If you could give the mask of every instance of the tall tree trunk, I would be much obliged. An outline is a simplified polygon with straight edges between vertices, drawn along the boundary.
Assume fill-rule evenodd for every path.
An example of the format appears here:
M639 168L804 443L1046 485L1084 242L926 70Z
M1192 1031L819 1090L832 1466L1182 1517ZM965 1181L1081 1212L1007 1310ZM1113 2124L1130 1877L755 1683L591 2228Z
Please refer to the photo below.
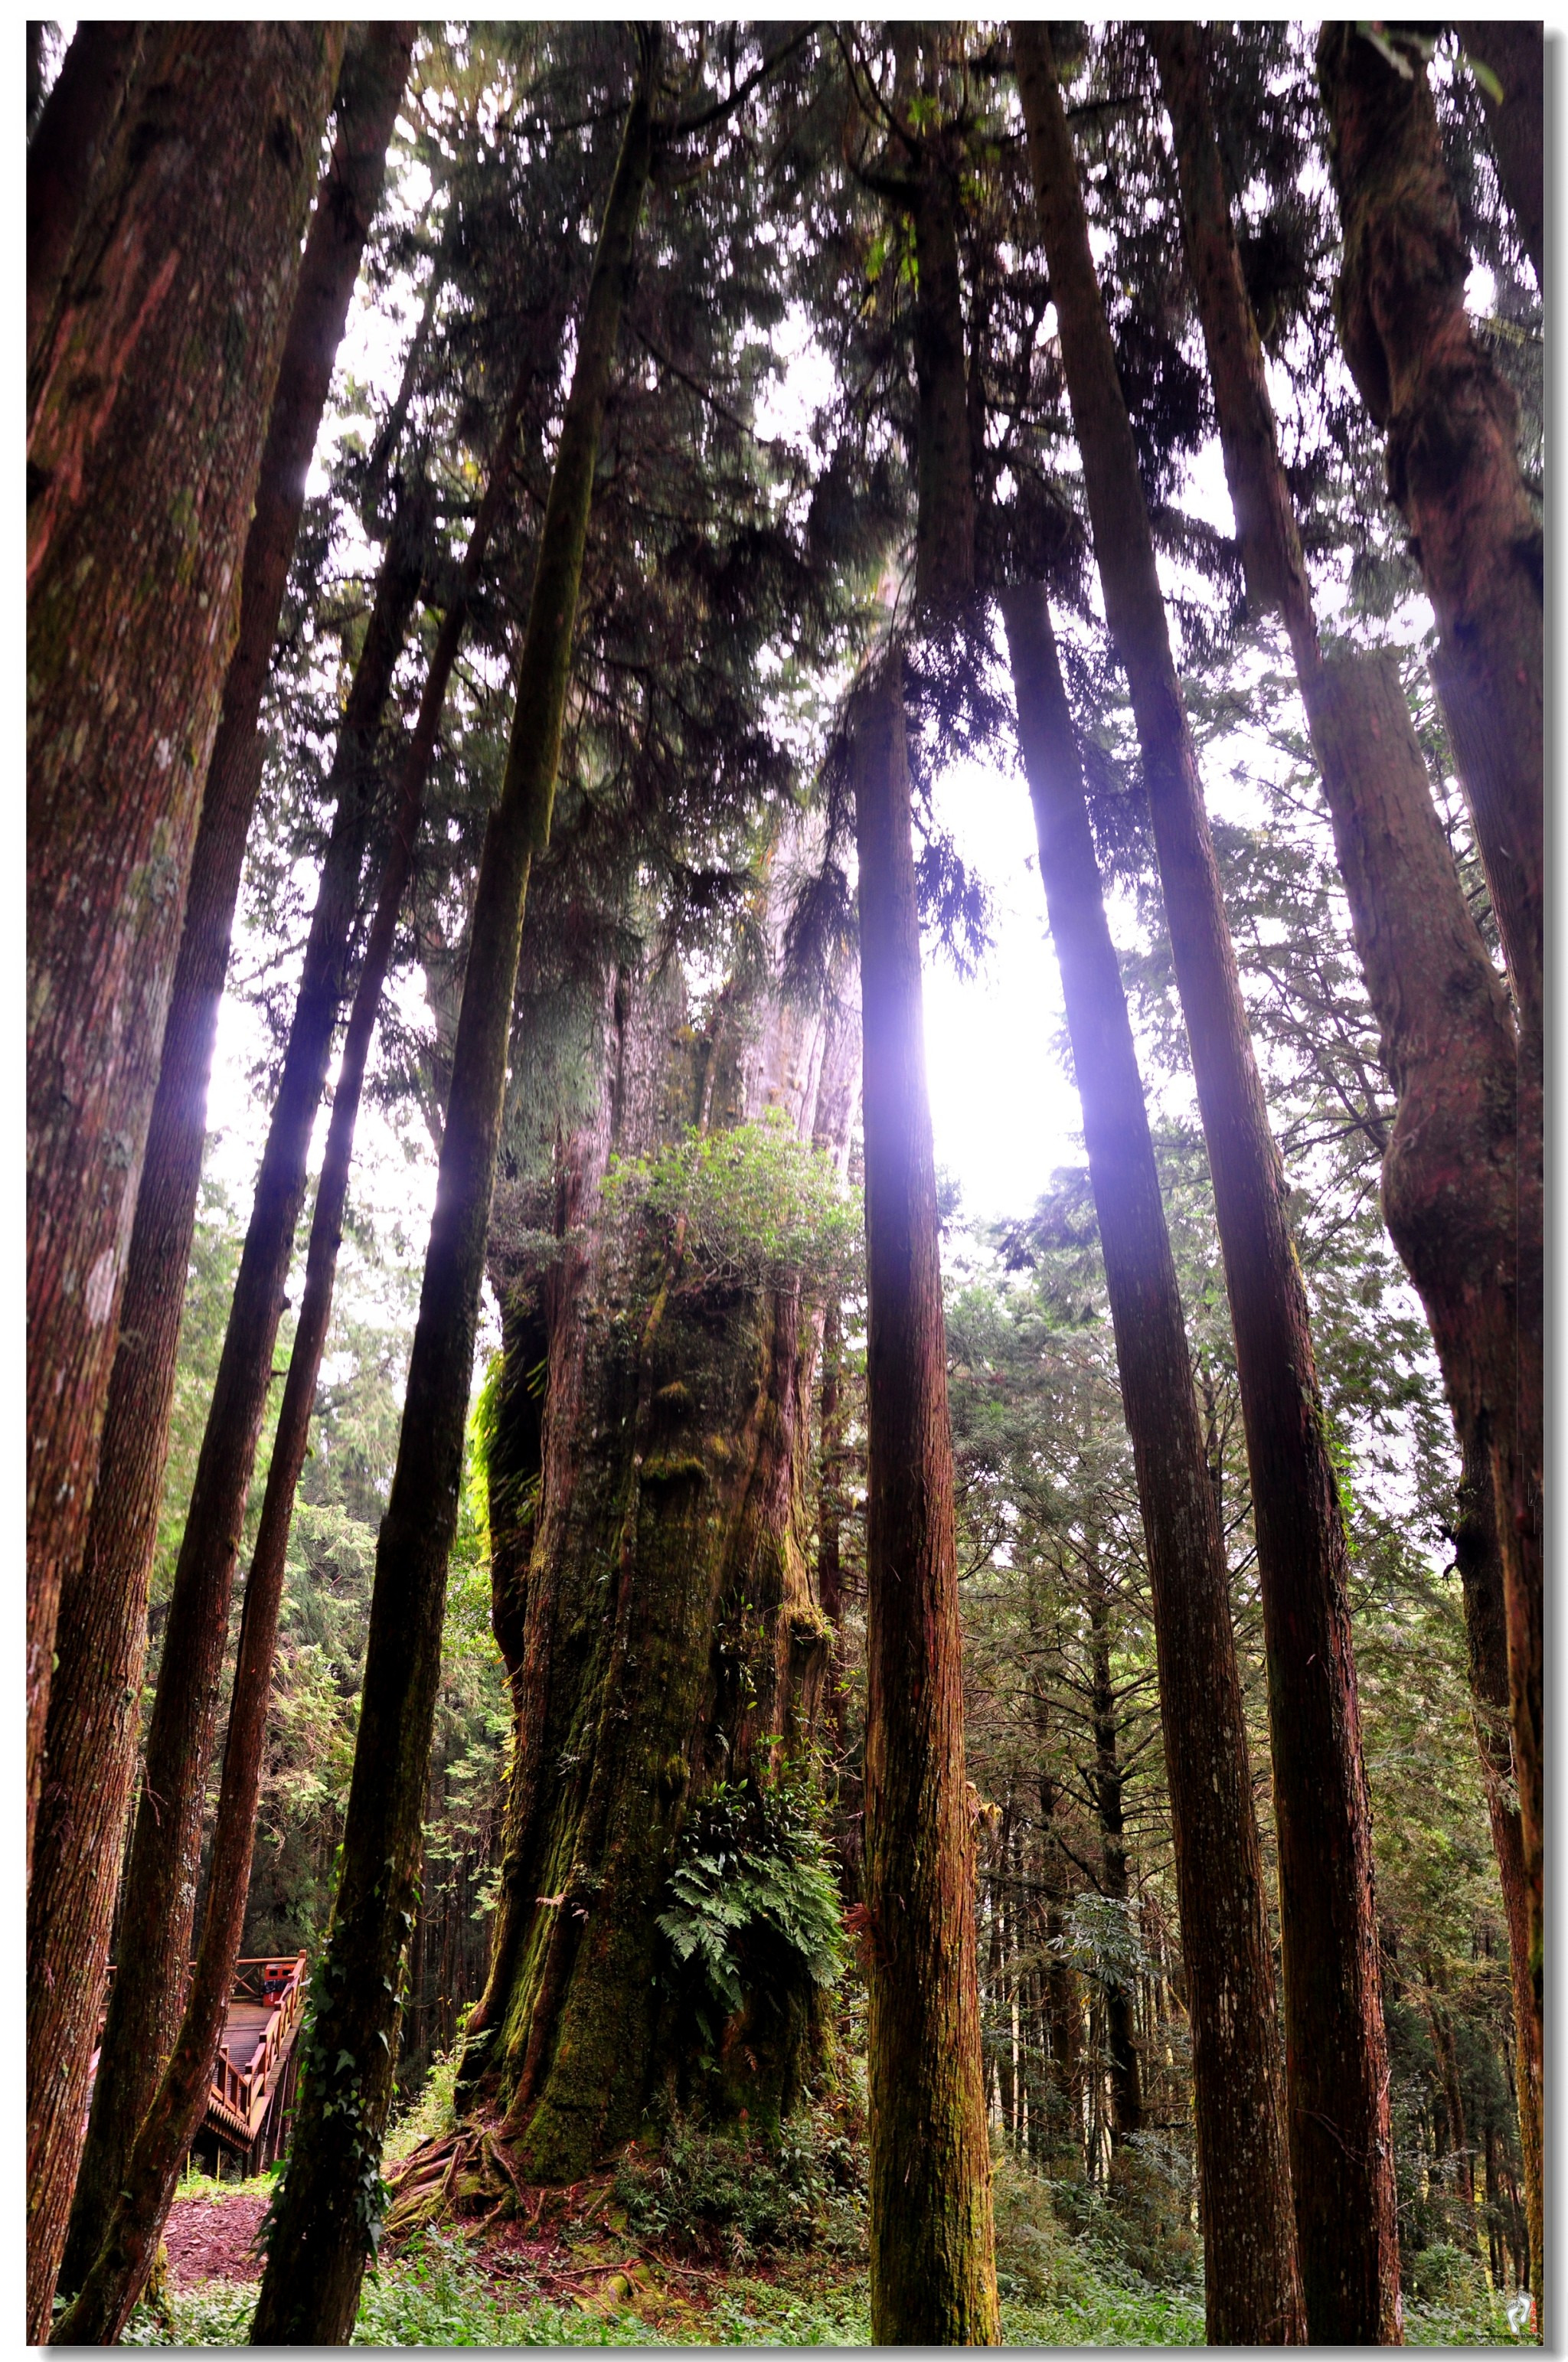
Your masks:
M1266 1904L1218 1500L1207 1463L1180 1301L1124 993L1105 914L1077 750L1043 590L1029 585L1002 595L1023 757L1034 810L1041 870L1062 977L1150 1571L1185 1959L1189 1981L1209 2339L1216 2344L1304 2341Z
M1091 1547L1089 1612L1090 1697L1095 1753L1094 1794L1101 1851L1100 1891L1128 1926L1129 1874L1124 1832L1123 1775L1119 1758L1116 1699L1111 1675L1110 1599L1097 1545ZM1141 2064L1136 2035L1133 1980L1131 1973L1119 1970L1102 1978L1112 2111L1111 2140L1116 2148L1143 2128Z
M69 2290L80 2286L102 2243L138 2124L155 2091L183 2008L206 1783L215 1738L232 1584L253 1462L272 1376L272 1356L306 1176L307 1152L326 1076L380 772L377 745L381 716L421 581L425 550L423 494L415 494L390 543L332 766L338 798L304 955L301 981L179 1553L147 1739L145 1772L124 1882L119 1954L61 2279ZM165 1240L182 1222L183 1206L149 1208ZM156 1494L145 1514L156 1519Z
M71 251L128 94L148 30L146 25L87 20L78 26L29 142L27 165L27 290L26 346L29 396L27 414L30 431L34 414L33 392L44 374L34 367L60 299Z
M1454 1549L1463 1598L1474 1721L1508 1937L1515 2030L1517 2106L1530 2255L1530 2283L1540 2306L1543 2300L1543 2096L1541 2040L1529 1969L1528 1891L1524 1866L1522 1833L1512 1778L1506 1616L1491 1470L1483 1435L1473 1435L1466 1446Z
M256 720L304 494L305 479L412 51L413 26L374 26L352 53L339 85L337 138L317 196L275 394L242 572L239 628L208 773L139 1187L85 1549L62 1577L58 1656L28 1909L28 2334L46 2334L73 2190L91 2051L105 1983L107 1946L135 1753L149 1578L167 1449L179 1327L204 1143L206 1087L244 848L260 771Z
M436 1693L447 1567L457 1519L464 1435L522 923L532 857L547 844L578 595L600 434L653 146L648 89L657 41L645 36L643 83L634 100L599 244L538 549L502 799L486 830L436 1197L390 1504L381 1529L359 1725L332 1931L314 1981L314 2021L288 2176L274 2205L268 2263L251 2333L252 2343L348 2342L376 2227L381 2147L391 2102L399 2020L398 1988L421 1847L420 1817Z
M802 1524L815 1328L799 1290L720 1286L683 1264L681 1239L651 1246L635 1209L595 1223L587 1258L551 1295L541 1479L513 1679L515 1737L502 1901L489 1982L460 2081L501 2109L520 2170L548 2180L577 2179L636 2132L661 2087L714 2117L777 2118L795 2103L815 2007L801 1962L753 1929L742 1938L743 1999L722 2011L676 1989L657 1922L680 1832L700 1818L713 1783L768 1784L768 1749L801 1763L823 1705L830 1636L813 1594ZM802 1020L770 985L723 999L713 1034L692 1071L681 987L618 988L598 1115L562 1164L571 1181L563 1219L591 1196L610 1153L646 1154L693 1117L715 1133L778 1107L799 1137L812 1138L820 1103L836 1094L831 1019ZM533 1406L525 1404L508 1468L533 1459ZM713 2042L698 2040L692 2013L712 2013ZM525 1318L516 1342L533 1351Z
M1492 132L1500 181L1540 291L1544 296L1544 28L1541 21L1476 20L1457 22L1455 28L1470 60L1488 69L1502 89L1500 98L1479 75L1476 79Z
M1517 1347L1518 1451L1509 1511L1499 1520L1507 1613L1512 1731L1530 1904L1531 1969L1540 2006L1543 1755L1543 1375L1542 1002L1544 858L1543 601L1541 535L1518 468L1515 398L1469 324L1463 297L1470 263L1444 168L1432 97L1419 53L1402 75L1349 23L1324 26L1318 54L1345 244L1338 305L1345 356L1374 419L1387 429L1389 491L1408 521L1440 629L1437 685L1472 813L1518 1008Z
M1459 1560L1472 1638L1472 1677L1489 1800L1497 1794L1490 1713L1508 1697L1498 1522L1508 1523L1520 1475L1518 1415L1517 1041L1511 1014L1468 907L1432 802L1424 763L1391 657L1321 659L1295 513L1282 468L1258 339L1242 278L1208 99L1208 61L1198 28L1169 23L1153 32L1176 139L1186 238L1207 345L1228 475L1250 579L1260 606L1278 606L1286 625L1329 806L1358 950L1399 1107L1384 1164L1384 1208L1392 1238L1422 1298L1436 1344L1464 1464ZM1520 2057L1540 2068L1540 2028L1529 1972L1528 1914L1515 1926L1524 1897L1517 1812L1491 1815L1515 1959ZM1521 2137L1533 2209L1541 2185L1539 2108L1530 2129L1521 2111ZM1474 1643L1477 1622L1490 1635L1495 1600L1499 1658L1485 1661Z
M82 1550L197 811L233 634L237 572L298 268L299 243L341 45L337 26L160 27L81 230L29 441L28 675L28 1736L29 1869L61 1579Z
M977 1981L972 1833L966 1797L953 1484L933 1160L923 1060L919 926L912 859L901 657L860 690L851 719L859 876L868 1305L867 1724L866 1752L866 1891L869 1937L870 2245L873 2337L881 2344L995 2344L999 2337Z
M262 1766L262 1744L294 1496L305 1460L310 1421L330 1319L357 1121L369 1054L413 860L429 767L467 608L510 474L519 401L513 402L466 557L458 591L444 619L401 778L399 803L346 1032L311 1231L304 1286L247 1591L207 1889L207 1912L188 2000L171 2058L143 2120L97 2257L57 2334L61 2343L116 2343L143 2286L185 2155L202 2119L208 2080L242 1937Z
M828 1678L834 1754L833 1819L842 1894L851 1907L860 1901L863 1811L862 1782L853 1763L845 1685L842 1545L845 1418L842 1399L844 1347L841 1304L834 1295L824 1310L819 1418L817 1591L822 1610L833 1630L832 1657Z
M1308 2327L1314 2342L1399 2342L1402 2332L1386 2046L1379 1992L1370 1827L1349 1612L1345 1536L1317 1385L1305 1293L1286 1219L1284 1181L1251 1045L1194 754L1171 652L1132 433L1094 269L1077 168L1047 35L1038 23L1018 23L1013 39L1063 353L1109 624L1132 690L1175 965L1207 1142L1234 1333L1253 1501L1268 1671L1279 1872L1292 2179Z

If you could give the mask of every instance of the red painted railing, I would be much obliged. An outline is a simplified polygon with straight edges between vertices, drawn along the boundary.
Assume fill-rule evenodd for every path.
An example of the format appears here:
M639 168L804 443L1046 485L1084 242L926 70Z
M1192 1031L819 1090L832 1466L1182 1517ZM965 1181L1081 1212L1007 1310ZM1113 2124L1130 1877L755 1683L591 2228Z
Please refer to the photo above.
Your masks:
M237 1961L229 1997L273 2004L253 2054L245 2068L237 2070L220 2046L208 2098L208 2111L220 2116L227 2128L248 2143L256 2137L265 2118L279 2070L285 2059L303 2014L306 1984L306 1955L303 1950L292 1959L253 1959Z

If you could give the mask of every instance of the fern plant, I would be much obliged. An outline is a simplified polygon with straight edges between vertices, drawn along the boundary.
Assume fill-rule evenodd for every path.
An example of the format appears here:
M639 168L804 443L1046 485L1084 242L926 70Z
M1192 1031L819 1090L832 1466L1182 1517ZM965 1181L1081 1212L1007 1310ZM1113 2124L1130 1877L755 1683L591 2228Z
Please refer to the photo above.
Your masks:
M668 1883L668 1904L656 1921L679 1966L694 1968L722 2013L730 2015L745 2005L748 1969L756 1970L758 1934L782 1948L795 1970L818 1987L832 1986L842 1972L847 1953L837 1890L816 1818L814 1795L808 1775L763 1780L749 1774L742 1780L711 1784L688 1818Z

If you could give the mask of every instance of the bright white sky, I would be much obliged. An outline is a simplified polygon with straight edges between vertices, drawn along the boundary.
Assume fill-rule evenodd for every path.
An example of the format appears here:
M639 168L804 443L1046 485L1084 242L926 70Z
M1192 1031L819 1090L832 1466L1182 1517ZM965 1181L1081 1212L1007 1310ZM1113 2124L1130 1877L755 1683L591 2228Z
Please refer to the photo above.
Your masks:
M1077 1100L1055 1052L1064 1024L1060 988L1034 857L1032 822L1024 786L1016 773L966 764L938 784L938 811L963 856L984 878L993 897L994 945L977 976L961 980L940 953L927 954L924 990L928 1076L936 1159L960 1184L964 1215L980 1221L1028 1212L1059 1164L1082 1156ZM262 1043L259 1022L250 1011L228 998L223 1004L208 1119L218 1138L208 1161L244 1211L248 1205L268 1115L250 1081ZM401 1221L412 1253L421 1256L434 1199L435 1164L430 1144L416 1122L397 1132L379 1111L367 1106L360 1118L354 1198L382 1230ZM353 308L339 365L360 383L394 388L417 307L416 295L372 309L360 290ZM800 435L829 390L829 363L811 344L802 315L791 314L777 338L785 376L757 414L762 433ZM1201 454L1185 499L1223 530L1233 529L1218 448ZM1217 763L1205 767L1211 809L1231 806L1238 793ZM414 211L426 192L409 183L402 195ZM325 1142L326 1111L316 1128L315 1160ZM1477 284L1472 294L1482 305L1489 290ZM319 460L311 489L326 484Z

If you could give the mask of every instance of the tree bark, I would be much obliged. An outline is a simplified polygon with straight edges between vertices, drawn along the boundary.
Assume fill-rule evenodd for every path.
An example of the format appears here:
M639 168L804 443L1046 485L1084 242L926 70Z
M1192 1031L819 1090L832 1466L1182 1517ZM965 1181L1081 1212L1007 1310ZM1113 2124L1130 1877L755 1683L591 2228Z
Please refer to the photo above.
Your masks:
M1255 328L1245 291L1208 99L1208 63L1198 28L1168 24L1152 33L1176 139L1187 253L1198 299L1238 529L1260 605L1279 607L1286 624L1331 814L1355 939L1399 1107L1384 1164L1384 1208L1391 1235L1428 1311L1464 1463L1460 1562L1468 1617L1480 1593L1504 1599L1499 1533L1520 1486L1518 1388L1517 1042L1511 1014L1469 910L1431 800L1426 768L1390 657L1321 658L1295 515L1282 468ZM1517 2030L1521 2059L1540 2060L1540 2026L1530 1983L1528 1920L1515 1926L1520 1840L1517 1813L1492 1821L1516 1959L1514 1992L1527 2003ZM1489 1797L1496 1790L1485 1717L1494 1704L1473 1648L1472 1672ZM1528 2189L1540 2193L1539 2108L1533 2138L1520 2114Z
M337 27L160 28L82 230L28 448L28 1732L29 1868L61 1578L82 1549L197 811L233 632L235 581L298 268L299 241L342 37Z
M1544 253L1544 28L1541 21L1477 20L1458 22L1455 28L1467 56L1490 70L1503 89L1500 100L1476 77L1493 138L1500 181L1541 293L1545 294Z
M332 1933L315 1978L314 2018L291 2162L274 2208L268 2263L250 2336L253 2343L348 2342L377 2227L380 2155L391 2099L399 2018L398 1989L421 1848L421 1815L438 1673L447 1565L456 1524L475 1332L503 1097L510 1020L531 858L547 844L594 467L653 144L647 88L657 41L644 39L644 77L630 114L599 244L539 545L502 799L486 830L436 1195L392 1496L380 1534L360 1719Z
M79 2287L101 2246L138 2124L152 2097L183 2008L207 1776L215 1738L232 1584L253 1462L271 1381L272 1357L306 1175L308 1147L326 1080L381 767L377 749L381 713L419 588L425 555L423 494L415 492L390 543L332 765L337 807L305 951L301 981L179 1553L147 1739L145 1773L124 1881L119 1954L61 2276L67 2289ZM171 1157L163 1196L148 1209L149 1277L152 1248L189 1242L182 1223L190 1165ZM157 1518L156 1488L143 1496L149 1529Z
M680 1241L653 1247L635 1218L597 1223L587 1251L568 1245L552 1275L539 1492L513 1676L516 1724L502 1898L486 1994L472 2022L460 2086L500 2108L522 2173L551 2181L580 2178L635 2133L661 2087L711 2117L776 2121L800 2096L815 2007L814 1989L799 1961L752 1929L742 1940L745 1999L699 2039L693 1997L672 1973L657 1925L675 1846L714 1782L767 1783L769 1758L804 1761L823 1705L831 1638L812 1585L802 1507L816 1324L800 1289L719 1286L683 1264ZM831 1098L848 1134L842 1057L858 1045L830 1020L792 1010L771 982L723 997L714 1032L693 1073L680 987L618 988L599 1115L563 1158L562 1223L582 1217L609 1156L647 1153L693 1116L714 1134L775 1109L805 1139ZM534 1414L514 1371L507 1391L523 1414L506 1452L507 1483L533 1460ZM517 1350L534 1350L524 1319Z
M1506 1614L1490 1461L1483 1435L1473 1434L1465 1446L1454 1549L1464 1608L1474 1716L1508 1937L1516 2042L1517 2105L1530 2258L1530 2284L1540 2308L1544 2302L1543 2241L1543 2093L1541 2039L1529 1970L1529 1908L1521 1826L1512 1782Z
M1304 2341L1267 1913L1219 1506L1208 1467L1181 1307L1125 998L1105 914L1077 745L1043 590L1028 585L1002 594L1023 758L1035 815L1041 870L1062 977L1149 1564L1185 1960L1189 1990L1209 2342L1215 2345Z
M27 167L27 294L26 345L29 394L27 421L30 431L34 414L33 390L43 380L38 352L58 306L72 245L127 97L148 30L144 25L88 20L79 25L29 142Z
M953 1483L933 1159L923 1062L919 927L914 882L900 658L860 690L850 721L859 869L868 1295L867 1703L865 1866L869 1946L870 2239L873 2338L882 2344L994 2344L999 2340L978 2016L972 1836L966 1794Z
M1126 1920L1130 1888L1124 1828L1123 1776L1119 1759L1116 1700L1111 1673L1109 1594L1096 1549L1092 1551L1088 1606L1090 1700L1095 1752L1094 1795L1101 1853L1100 1893ZM1102 1978L1112 2111L1111 2136L1113 2149L1143 2129L1142 2076L1136 2032L1133 1981L1120 1972Z
M1351 24L1324 26L1318 52L1345 247L1338 304L1345 356L1374 419L1387 429L1389 491L1408 521L1440 629L1434 672L1504 944L1519 1017L1518 1104L1518 1467L1510 1510L1500 1521L1508 1625L1512 1731L1530 1903L1531 1967L1540 2007L1543 1845L1543 1380L1542 1001L1544 861L1543 598L1541 535L1521 479L1516 447L1517 402L1470 326L1463 303L1469 264L1442 160L1432 95L1419 55L1402 77Z
M357 1120L368 1060L423 811L425 787L467 608L510 475L519 400L513 402L469 546L457 594L443 623L403 771L398 809L346 1033L312 1226L304 1288L248 1585L207 1888L207 1913L189 1998L171 2058L139 2130L100 2251L57 2334L60 2343L116 2343L144 2283L186 2153L199 2125L243 1932L271 1679L294 1496L305 1460L311 1415L330 1319Z
M917 597L922 604L936 605L972 592L975 577L975 502L957 233L957 190L941 157L925 156L912 206L918 284L912 342L917 387Z
M1250 1041L1194 755L1176 674L1132 433L1095 273L1077 169L1047 35L1038 23L1015 25L1014 46L1069 393L1110 628L1132 690L1170 936L1208 1148L1234 1335L1253 1492L1268 1671L1279 1872L1292 2179L1308 2326L1314 2342L1398 2342L1402 2334L1394 2168L1373 1895L1370 1815L1362 1755L1342 1520L1316 1379L1305 1294L1285 1215L1285 1184Z
M414 28L386 24L370 29L339 82L337 139L318 192L272 407L242 574L239 628L208 772L138 1199L85 1551L62 1577L58 1680L47 1728L45 1777L28 1906L28 2059L29 2334L44 2337L65 2238L134 1760L149 1580L167 1449L179 1326L204 1146L206 1085L245 843L261 766L255 725L319 424L409 61Z

